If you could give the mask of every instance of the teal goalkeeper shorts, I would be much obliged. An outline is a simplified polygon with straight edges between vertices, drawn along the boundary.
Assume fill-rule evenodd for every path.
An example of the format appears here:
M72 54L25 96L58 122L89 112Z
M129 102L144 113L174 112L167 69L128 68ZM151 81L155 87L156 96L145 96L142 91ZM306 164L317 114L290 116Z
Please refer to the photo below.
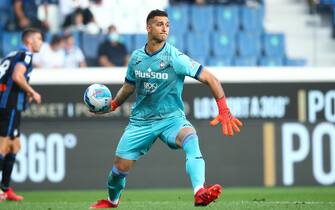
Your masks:
M116 150L116 156L128 160L138 160L139 158L147 153L158 137L161 140L171 148L173 149L177 149L179 148L176 143L176 138L181 128L185 127L189 127L193 128L192 124L184 117L176 117L172 118L138 123L134 122L130 122L126 128L120 140Z

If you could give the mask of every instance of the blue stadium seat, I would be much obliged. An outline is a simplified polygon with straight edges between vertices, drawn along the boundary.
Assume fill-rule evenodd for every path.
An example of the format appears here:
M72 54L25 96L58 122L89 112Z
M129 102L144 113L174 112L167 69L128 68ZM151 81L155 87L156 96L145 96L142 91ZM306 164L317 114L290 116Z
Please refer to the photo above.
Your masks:
M12 6L12 0L0 0L0 30L4 29L6 24L8 21L13 15L13 10L11 4Z
M306 60L304 59L296 59L286 58L285 61L285 65L288 66L295 66L297 67L302 66L306 66Z
M244 31L248 31L252 32L259 33L263 31L263 27L264 11L264 7L261 6L257 8L253 8L245 6L241 6L243 7L240 7L241 17L241 25Z
M82 49L87 59L97 59L98 53L98 48L100 44L101 43L106 39L105 35L101 34L91 34L83 33L82 36Z
M133 35L131 34L121 34L121 41L126 47L129 54L131 54L132 51L135 50L134 45Z
M265 35L264 33L262 39L264 52L266 56L284 56L285 54L285 39L284 34L278 34L270 33L266 33Z
M231 34L227 33L214 33L212 36L212 44L213 54L216 56L231 56L229 57L235 56L236 52L236 49L235 36Z
M3 54L2 43L0 43L0 61L2 59L4 55ZM0 40L4 39L2 38L3 34L2 30L1 29L0 32Z
M205 33L213 31L215 27L214 22L214 7L211 5L200 6L198 5L191 5L191 16L190 21L192 30L196 32L205 32Z
M232 61L231 57L210 57L208 60L208 66L232 66Z
M3 55L6 55L12 51L16 50L22 45L21 42L21 33L19 32L3 32L2 37L2 49Z
M282 66L284 65L283 60L281 57L261 57L259 61L259 65L262 66L274 67L277 66Z
M0 9L5 9L9 8L11 4L11 0L1 0L0 3Z
M236 66L257 66L257 57L255 56L249 56L245 57L235 57L233 60L233 65Z
M75 41L75 44L81 48L82 44L81 42L82 38L81 40L82 33L78 31L79 32L72 32L72 35Z
M174 46L181 51L184 52L186 51L185 46L185 42L183 36L184 38L183 34L177 33L175 34L169 34L168 42Z
M239 53L240 56L254 56L258 57L260 55L261 51L261 39L260 35L256 33L246 32L241 32L237 34L237 49Z
M147 35L145 34L135 34L134 37L134 48L137 49L142 48L144 45L145 47L145 45L147 41Z
M184 5L173 6L169 6L167 9L167 12L169 16L169 19L171 27L171 32L176 33L185 33L189 28L189 7L190 6L182 4Z
M237 6L217 6L216 9L216 24L218 31L235 34L239 29L240 25L239 18L239 11Z
M49 32L45 32L44 34L43 32L43 41L49 43L50 43L51 39L51 38L53 35L53 34Z
M188 55L192 57L197 56L203 56L207 57L210 53L210 49L209 42L210 41L209 34L207 33L188 33L186 36L186 45Z
M320 4L323 5L335 5L335 0L320 0Z

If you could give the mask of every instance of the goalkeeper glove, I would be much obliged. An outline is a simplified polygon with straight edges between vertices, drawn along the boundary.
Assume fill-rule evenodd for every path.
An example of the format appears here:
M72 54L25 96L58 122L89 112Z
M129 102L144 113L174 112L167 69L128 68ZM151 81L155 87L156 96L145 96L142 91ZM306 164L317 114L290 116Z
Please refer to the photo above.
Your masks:
M119 105L117 103L115 100L111 100L110 105L105 107L99 111L88 110L92 113L97 114L104 114L115 111Z
M110 110L111 112L115 111L118 107L119 106L115 100L112 100L110 106Z
M241 122L231 114L229 109L226 103L225 97L223 97L221 98L216 100L219 112L219 115L210 122L211 125L214 126L221 122L222 126L222 131L225 136L230 135L228 136L232 136L234 135L234 131L238 133L240 132L239 125L240 127L243 125L242 122Z

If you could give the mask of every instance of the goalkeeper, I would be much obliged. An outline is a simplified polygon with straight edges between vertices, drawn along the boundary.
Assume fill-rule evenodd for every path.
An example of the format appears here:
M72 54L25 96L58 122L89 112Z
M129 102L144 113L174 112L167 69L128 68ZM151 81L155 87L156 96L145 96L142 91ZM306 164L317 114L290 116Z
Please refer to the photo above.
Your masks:
M108 199L96 201L90 208L115 208L119 205L121 193L126 184L126 178L130 170L138 159L147 153L157 138L161 139L166 145L173 149L181 149L186 155L186 171L191 181L194 193L194 206L206 206L219 197L222 187L218 184L210 186L205 186L205 164L199 146L198 137L193 125L185 118L182 93L185 76L193 77L210 88L218 106L219 113L217 117L211 121L211 125L222 124L222 131L224 135L231 136L240 131L239 127L243 124L231 114L227 105L224 92L219 81L205 68L166 42L169 31L169 22L167 13L159 10L152 10L147 17L147 27L148 37L147 44L140 49L134 51L129 62L124 84L112 101L110 111L116 110L132 94L136 91L136 100L132 108L129 123L124 132L117 147L112 169L108 177Z

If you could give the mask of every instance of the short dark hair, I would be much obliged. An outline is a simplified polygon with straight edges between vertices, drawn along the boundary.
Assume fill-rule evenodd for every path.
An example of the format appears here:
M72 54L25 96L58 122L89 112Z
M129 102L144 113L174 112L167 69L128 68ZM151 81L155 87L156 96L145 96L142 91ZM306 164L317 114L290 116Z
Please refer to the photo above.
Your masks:
M40 30L36 28L29 28L25 29L22 33L21 40L24 42L25 39L33 34L37 33L42 34Z
M50 45L54 45L60 43L63 39L60 35L56 34L51 37Z
M157 16L161 16L168 17L168 16L167 12L157 9L156 10L152 10L148 15L146 21L147 25L149 21L151 19L152 19Z

